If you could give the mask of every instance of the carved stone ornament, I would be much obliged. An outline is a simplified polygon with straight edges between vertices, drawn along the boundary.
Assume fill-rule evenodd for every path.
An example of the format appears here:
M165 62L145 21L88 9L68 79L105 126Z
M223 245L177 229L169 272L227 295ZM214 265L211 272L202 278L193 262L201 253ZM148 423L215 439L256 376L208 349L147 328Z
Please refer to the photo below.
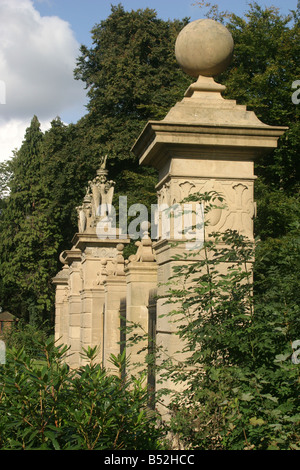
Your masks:
M111 214L111 209L114 191L115 182L107 179L108 172L106 169L107 155L101 158L100 166L97 171L97 175L93 180L88 182L88 186L86 192L82 205L76 207L78 218L78 227L79 233L84 233L88 228L96 226L98 220L108 216Z
M116 256L117 252L116 248L108 247L109 248L97 247L88 247L85 249L85 253L87 257L88 256L96 258L113 258Z
M141 227L143 231L143 236L141 241L137 241L135 244L138 248L136 254L129 257L129 262L154 262L155 260L155 256L152 245L152 241L149 235L150 225L151 224L146 221L141 223Z

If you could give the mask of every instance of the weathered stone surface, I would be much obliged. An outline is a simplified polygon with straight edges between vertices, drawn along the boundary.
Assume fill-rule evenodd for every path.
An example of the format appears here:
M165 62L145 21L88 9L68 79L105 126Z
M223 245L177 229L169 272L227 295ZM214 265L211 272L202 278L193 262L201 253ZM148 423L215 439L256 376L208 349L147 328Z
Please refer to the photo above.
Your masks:
M214 76L224 71L230 63L232 59L234 44L233 39L228 29L221 24L211 19L201 19L192 22L185 26L178 36L175 46L175 53L178 63L186 73L194 77L201 75L206 76Z

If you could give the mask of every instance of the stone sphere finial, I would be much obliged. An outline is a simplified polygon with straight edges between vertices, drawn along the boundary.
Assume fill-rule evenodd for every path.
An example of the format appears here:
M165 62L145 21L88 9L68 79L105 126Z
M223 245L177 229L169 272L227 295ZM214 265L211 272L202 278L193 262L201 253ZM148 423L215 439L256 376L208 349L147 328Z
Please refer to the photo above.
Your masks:
M234 45L233 39L231 34L225 26L212 19L200 19L187 24L178 35L175 46L175 52L176 58L181 68L189 75L195 77L203 76L210 77L217 75L225 70L232 60Z

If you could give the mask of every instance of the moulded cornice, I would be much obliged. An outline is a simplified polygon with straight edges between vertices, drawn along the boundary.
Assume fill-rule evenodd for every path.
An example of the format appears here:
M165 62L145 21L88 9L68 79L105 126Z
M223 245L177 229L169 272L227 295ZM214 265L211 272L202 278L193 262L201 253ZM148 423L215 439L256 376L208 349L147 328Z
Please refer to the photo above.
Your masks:
M226 125L215 125L167 122L163 121L149 121L141 134L132 148L133 153L138 157L141 165L150 165L159 169L169 157L208 158L248 160L253 160L277 147L278 138L284 133L287 128L285 127L261 125L262 126Z

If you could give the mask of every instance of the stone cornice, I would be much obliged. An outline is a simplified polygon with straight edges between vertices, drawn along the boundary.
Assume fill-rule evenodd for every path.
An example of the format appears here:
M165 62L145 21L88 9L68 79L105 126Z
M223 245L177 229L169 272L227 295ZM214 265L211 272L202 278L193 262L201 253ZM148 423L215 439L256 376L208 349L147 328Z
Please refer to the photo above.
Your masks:
M80 262L81 260L81 250L74 248L70 249L72 250L65 250L60 256L60 260L66 264L70 265L69 266L74 262Z
M132 148L133 153L138 157L141 165L150 165L159 169L169 157L180 157L197 158L238 159L253 160L277 147L278 138L284 133L287 128L285 127L261 125L250 126L240 125L232 125L200 124L184 122L149 121L136 142Z
M119 244L127 244L131 241L127 238L118 238L114 239L106 238L99 238L96 234L92 233L86 233L82 234L77 232L72 239L72 243L76 249L83 251L87 247L106 247L115 246Z

